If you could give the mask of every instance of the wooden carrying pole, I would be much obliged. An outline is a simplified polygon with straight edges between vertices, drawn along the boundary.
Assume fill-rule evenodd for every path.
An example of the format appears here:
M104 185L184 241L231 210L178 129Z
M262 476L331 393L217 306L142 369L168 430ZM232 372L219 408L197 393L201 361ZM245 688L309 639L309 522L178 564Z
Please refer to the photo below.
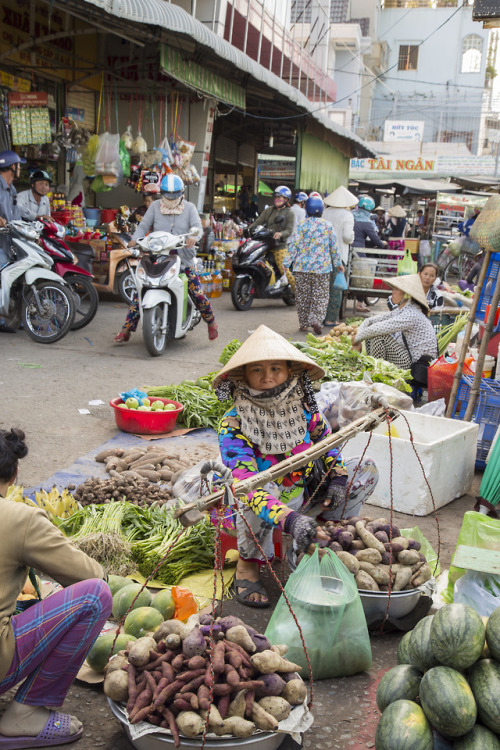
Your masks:
M452 388L449 398L446 414L446 418L452 418L455 400L459 387L463 371L463 368L467 353L478 306L486 275L489 264L490 254L488 250L482 264L477 286L475 292L472 306L469 312L469 318L464 334L464 338L457 368L455 372Z
M500 302L500 272L497 278L495 289L491 301L490 309L476 363L476 368L472 386L469 396L469 402L464 417L464 421L471 421L474 410L480 389L484 361L488 344L490 340L494 325L496 310Z
M240 482L234 484L232 489L234 494L239 496L248 494L252 490L262 486L280 477L287 475L290 471L299 469L323 455L333 448L338 446L350 439L360 432L372 430L388 416L393 419L399 415L395 409L381 407L351 423L337 432L329 435L303 452L289 457L262 472L255 474ZM199 522L202 517L201 512L216 506L223 499L225 492L225 487L202 498L196 502L187 504L176 509L173 515L185 526L189 526Z

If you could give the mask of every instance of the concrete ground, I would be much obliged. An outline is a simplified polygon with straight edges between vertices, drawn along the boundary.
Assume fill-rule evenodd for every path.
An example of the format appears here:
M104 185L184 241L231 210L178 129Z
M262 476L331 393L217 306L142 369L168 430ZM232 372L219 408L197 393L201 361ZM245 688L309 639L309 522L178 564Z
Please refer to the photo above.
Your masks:
M160 385L197 377L218 368L218 358L224 344L235 338L242 340L262 322L287 337L301 339L295 310L279 302L257 301L247 313L234 312L228 294L214 301L220 332L217 342L208 342L205 324L201 323L186 339L172 343L163 357L151 358L146 352L140 332L126 346L116 347L110 342L125 318L126 306L115 298L103 298L95 320L83 330L72 332L55 345L40 345L31 341L22 330L13 335L0 333L0 385L3 395L0 413L0 428L17 426L26 431L30 452L21 463L19 481L26 486L37 485L87 452L110 439L117 431L108 401L124 390L141 385ZM316 721L304 740L304 747L317 749L372 748L378 712L373 698L379 675L396 663L396 650L400 637L399 633L373 634L371 638L374 665L370 671L353 677L320 681L315 684L313 713ZM84 734L77 746L82 750L101 747L107 750L126 750L131 747L119 724L112 716L100 688L76 682L70 691L63 709L83 718ZM441 564L444 569L449 566L464 512L472 508L474 498L466 495L438 510ZM224 605L227 613L238 614L259 630L264 631L273 609L258 610L245 608L232 599ZM395 522L403 527L417 525L437 549L438 529L434 515L418 518L395 513ZM266 575L272 606L279 598L278 586ZM284 583L289 573L286 564L276 563L275 572ZM477 474L471 493L477 494L481 475ZM89 400L103 400L103 406L88 406ZM1 712L11 695L0 697ZM380 509L367 506L366 511L380 515ZM386 307L380 302L373 311L383 311ZM78 409L89 409L91 414L81 415Z

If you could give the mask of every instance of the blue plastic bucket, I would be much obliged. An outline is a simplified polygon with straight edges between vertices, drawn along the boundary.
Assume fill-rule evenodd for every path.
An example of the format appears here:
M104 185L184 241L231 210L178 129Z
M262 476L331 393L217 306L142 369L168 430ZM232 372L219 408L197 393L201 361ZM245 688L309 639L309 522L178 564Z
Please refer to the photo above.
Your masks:
M101 212L100 209L96 208L84 208L83 213L86 219L89 220L89 219L94 221L97 223L101 222L100 221L100 216Z

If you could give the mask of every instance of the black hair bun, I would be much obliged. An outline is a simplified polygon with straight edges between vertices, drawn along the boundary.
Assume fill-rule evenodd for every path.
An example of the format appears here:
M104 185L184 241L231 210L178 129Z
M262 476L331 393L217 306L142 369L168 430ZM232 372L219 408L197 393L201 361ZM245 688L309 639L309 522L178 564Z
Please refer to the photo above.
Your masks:
M12 456L16 459L20 459L26 457L28 450L25 440L25 433L21 430L17 428L13 428L9 432L5 431L3 436L6 443L6 447L11 450Z

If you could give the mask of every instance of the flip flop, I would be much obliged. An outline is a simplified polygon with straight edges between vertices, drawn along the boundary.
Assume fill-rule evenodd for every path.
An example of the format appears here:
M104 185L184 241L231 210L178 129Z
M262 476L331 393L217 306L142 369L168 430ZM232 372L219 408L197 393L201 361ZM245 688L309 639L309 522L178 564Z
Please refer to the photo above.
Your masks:
M0 750L21 750L29 748L47 747L65 744L73 742L77 740L82 736L83 728L74 734L70 734L70 729L71 719L70 715L56 711L51 711L44 729L36 736L11 736L0 735Z
M325 321L323 321L322 325L326 328L332 328L338 325L338 323L337 322L331 323L329 323Z
M249 607L258 608L265 608L269 607L269 601L268 594L261 581L251 581L247 579L239 579L233 578L233 584L234 592L237 600L242 604ZM249 600L247 597L253 593L260 593L268 598L267 602ZM243 588L245 593L238 593L238 588Z

